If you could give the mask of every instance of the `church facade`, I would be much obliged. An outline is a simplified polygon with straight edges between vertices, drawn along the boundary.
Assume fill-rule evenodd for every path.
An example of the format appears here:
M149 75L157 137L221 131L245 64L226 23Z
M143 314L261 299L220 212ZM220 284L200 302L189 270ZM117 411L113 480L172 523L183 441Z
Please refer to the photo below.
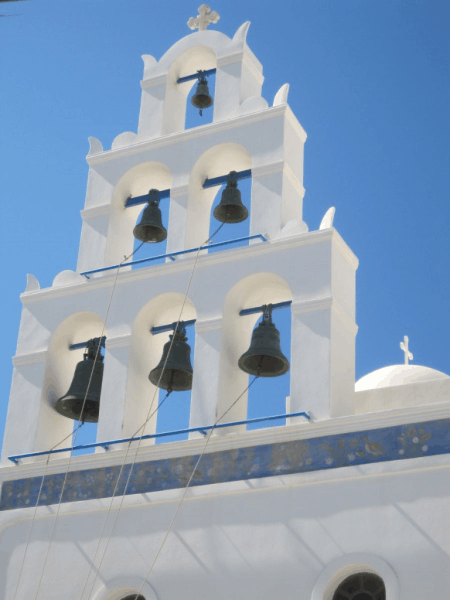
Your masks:
M203 5L189 27L200 29L175 43L159 61L145 55L139 130L118 135L109 150L90 137L89 172L77 270L59 272L50 288L42 289L34 276L27 278L0 470L0 598L7 600L130 600L286 598L292 600L415 600L447 598L450 587L450 376L429 368L408 364L409 349L405 343L405 364L383 368L355 382L356 280L357 258L333 226L333 209L327 212L318 230L309 230L303 219L303 150L307 135L288 105L288 84L281 87L270 105L262 96L262 66L245 41L250 23L244 23L232 38L206 27L219 17ZM272 375L261 350L256 368L240 359L255 341L255 325L262 314L266 326L281 305L291 312L291 351L282 368L291 365L286 425L249 430L247 420L248 388L256 378ZM167 345L171 328L173 345L182 338L183 324L193 324L194 348L188 440L155 445L158 395L165 369L171 368ZM97 442L94 453L72 457L74 414L82 421L89 392L61 408L87 341L98 340L88 360L102 362L101 397L97 407ZM222 183L230 188L251 177L250 226L244 245L210 252L211 209ZM164 262L133 268L134 229L149 190L158 190L158 202L170 202ZM197 105L214 113L211 124L185 129L190 90L214 73L216 89L198 92ZM144 237L163 230L153 219L142 228ZM162 354L166 357L156 378L149 378ZM177 389L174 376L164 389ZM232 212L223 211L225 227Z

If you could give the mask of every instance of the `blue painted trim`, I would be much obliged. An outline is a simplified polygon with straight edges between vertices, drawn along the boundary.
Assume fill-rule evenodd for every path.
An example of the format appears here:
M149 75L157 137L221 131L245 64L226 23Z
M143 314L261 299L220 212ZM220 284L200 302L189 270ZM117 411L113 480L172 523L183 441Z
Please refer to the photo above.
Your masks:
M125 207L126 208L147 203L148 199L148 194L136 197L130 197L126 200ZM158 196L159 200L170 198L170 189L160 191Z
M241 310L239 314L240 316L244 316L257 313L263 312L263 306L259 306L261 307L258 307L246 309ZM283 302L272 304L272 308L275 309L279 309L291 306L292 302L293 301L285 301L287 302Z
M198 79L201 75L208 76L212 74L216 73L216 68L215 68L204 71L200 72L202 73L197 73L182 77L177 80L177 84L183 83L192 80Z
M165 332L172 331L174 326L174 323L171 324L154 327L151 328L150 331L153 335ZM194 320L182 321L185 327L186 326L190 326L195 324L196 320L197 319L192 319Z
M207 452L161 459L145 460L110 466L97 467L67 472L60 464L60 472L19 478L20 470L14 470L15 478L3 481L1 488L0 511L51 505L126 495L146 494L168 490L185 488L191 473L190 486L193 487L292 475L378 463L415 459L450 454L450 419L443 419L314 437ZM364 475L354 469L352 476ZM205 433L206 428L197 428Z
M222 185L227 183L228 178L229 174L209 179L207 178L203 184L204 189L208 188ZM235 180L241 180L251 178L252 174L251 169L250 169L238 172L235 172Z
M195 432L200 432L204 435L210 430L236 426L276 420L293 417L301 416L310 421L309 413L304 412L296 412L246 420L231 422L221 424L197 427L153 434L146 435L139 437L133 437L94 443L59 449L10 456L8 459L18 465L20 459L77 450L99 447L107 448L112 445L142 440L143 439L153 439L170 436Z
M190 253L195 252L201 249L207 249L231 244L243 241L248 241L256 239L259 239L264 242L268 241L263 234L254 234L256 235L247 236L221 242L214 243L199 247L181 251L174 252L129 262L128 263L118 264L111 266L98 269L82 272L79 274L85 276L88 280L90 275L97 273L116 269L120 267L125 267L152 261L159 259L168 258L173 260L173 257Z
M88 341L79 343L69 345L69 350L72 351L86 348ZM106 336L103 336L102 338L101 347L105 347Z

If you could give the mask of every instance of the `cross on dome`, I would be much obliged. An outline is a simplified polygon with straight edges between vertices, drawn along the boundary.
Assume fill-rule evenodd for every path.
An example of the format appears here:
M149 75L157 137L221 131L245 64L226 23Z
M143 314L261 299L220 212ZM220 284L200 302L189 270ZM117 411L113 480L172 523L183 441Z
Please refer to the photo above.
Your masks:
M400 343L400 348L402 349L405 354L405 365L409 365L409 360L413 360L413 355L409 350L408 343L409 345L409 340L408 336L404 336L404 341Z
M198 28L199 31L204 31L212 23L217 23L221 16L215 11L211 11L209 6L203 3L198 9L199 14L196 18L192 17L188 20L187 24L191 30Z

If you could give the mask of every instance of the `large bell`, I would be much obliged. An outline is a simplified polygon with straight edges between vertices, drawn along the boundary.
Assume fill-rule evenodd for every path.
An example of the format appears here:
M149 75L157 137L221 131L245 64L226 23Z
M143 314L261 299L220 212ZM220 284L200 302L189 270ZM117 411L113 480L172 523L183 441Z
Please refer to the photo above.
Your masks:
M150 372L149 377L150 381L155 385L168 391L181 391L190 390L192 386L193 369L191 365L190 358L191 347L187 344L186 330L183 324L179 323L175 336L170 335L170 341L164 345L162 357L158 365Z
M272 321L272 305L263 306L264 315L260 324L253 331L250 347L239 359L238 365L243 371L252 375L263 377L273 377L280 376L289 371L290 365L288 360L281 351L280 342L280 334Z
M222 194L221 200L214 210L214 217L221 222L232 223L238 223L243 221L247 218L248 214L247 208L242 204L240 191L237 187L237 182L235 176L237 172L233 171L228 175L227 181L227 185Z
M101 343L101 338L95 338L88 341L82 361L77 364L72 382L67 393L56 401L54 408L58 413L68 418L85 422L98 422L101 389L104 365L103 364L103 357L100 352L99 347Z
M213 103L213 99L210 94L206 78L203 71L198 71L199 76L197 88L193 97L192 95L191 101L192 105L200 110L200 117L202 114L202 110L205 108L209 108Z
M139 224L135 226L133 233L134 237L143 242L150 243L155 243L163 241L167 238L167 232L162 223L161 211L159 208L159 191L155 189L150 189L148 196L148 202L149 204L145 209Z

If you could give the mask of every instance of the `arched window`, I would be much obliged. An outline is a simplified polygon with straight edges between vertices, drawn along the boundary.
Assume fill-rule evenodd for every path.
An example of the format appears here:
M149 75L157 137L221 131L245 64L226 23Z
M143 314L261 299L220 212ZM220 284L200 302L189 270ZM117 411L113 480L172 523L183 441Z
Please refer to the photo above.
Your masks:
M373 573L363 572L348 576L339 586L333 595L332 600L386 600L386 593L385 586L382 579Z

